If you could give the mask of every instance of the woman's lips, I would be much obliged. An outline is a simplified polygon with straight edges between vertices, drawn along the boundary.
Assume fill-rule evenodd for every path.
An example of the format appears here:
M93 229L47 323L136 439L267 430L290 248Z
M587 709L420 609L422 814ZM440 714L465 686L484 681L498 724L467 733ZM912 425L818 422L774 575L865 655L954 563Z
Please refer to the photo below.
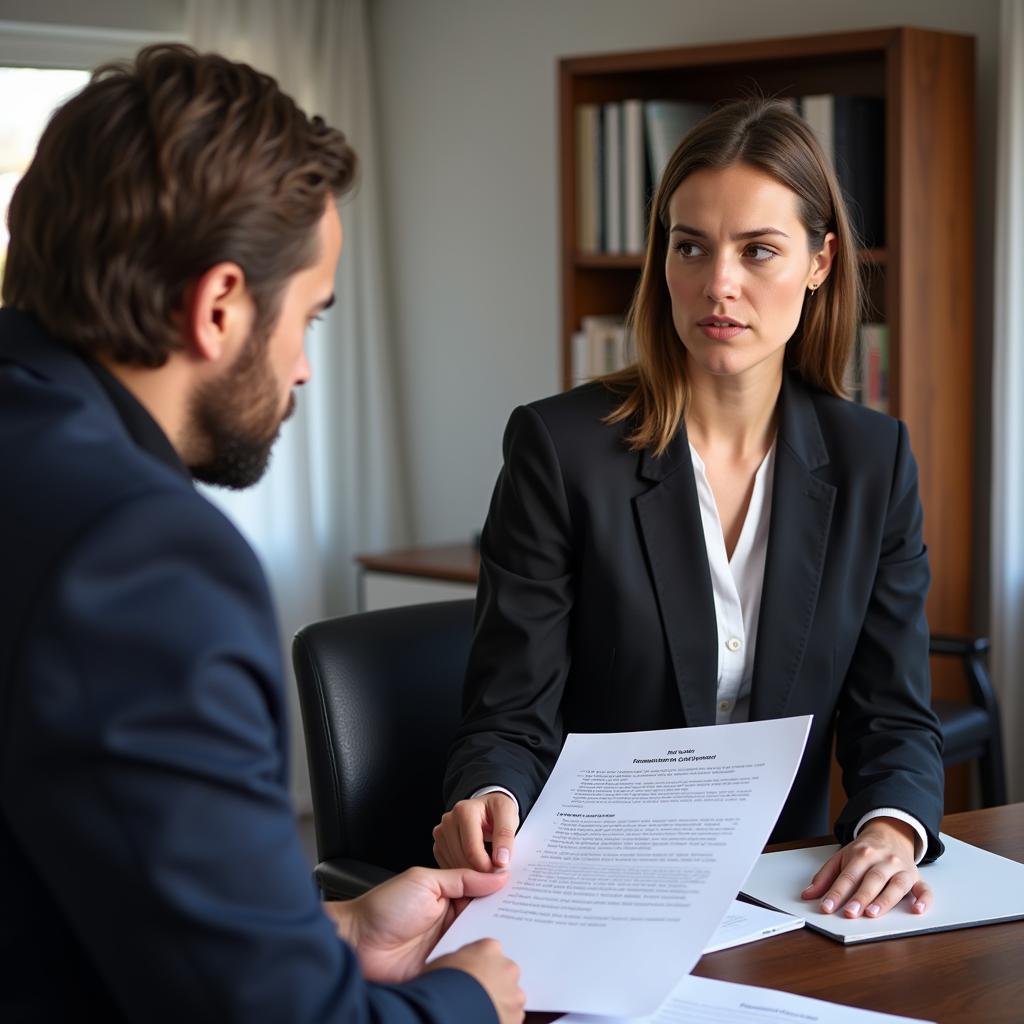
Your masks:
M698 322L698 326L705 336L713 340L720 341L730 340L746 329L745 325L739 323L728 318L710 318Z

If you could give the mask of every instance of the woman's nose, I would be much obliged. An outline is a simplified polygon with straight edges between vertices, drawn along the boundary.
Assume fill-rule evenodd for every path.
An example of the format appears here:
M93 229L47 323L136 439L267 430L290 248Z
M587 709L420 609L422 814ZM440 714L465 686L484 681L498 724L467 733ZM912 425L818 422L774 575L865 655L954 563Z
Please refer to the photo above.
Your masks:
M709 275L705 285L703 294L707 298L716 303L726 300L735 299L738 294L738 286L736 280L735 268L727 257L723 256L713 261L709 269Z

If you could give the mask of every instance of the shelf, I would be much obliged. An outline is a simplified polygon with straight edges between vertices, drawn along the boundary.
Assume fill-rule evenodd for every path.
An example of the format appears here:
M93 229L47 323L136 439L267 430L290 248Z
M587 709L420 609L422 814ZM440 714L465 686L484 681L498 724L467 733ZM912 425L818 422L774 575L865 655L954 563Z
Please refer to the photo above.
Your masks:
M578 253L577 253L574 260L576 267L583 269L612 269L617 270L622 269L639 271L642 267L643 259L641 254Z
M874 249L863 249L858 251L858 260L863 265L883 267L887 264L887 249L883 248L876 248Z

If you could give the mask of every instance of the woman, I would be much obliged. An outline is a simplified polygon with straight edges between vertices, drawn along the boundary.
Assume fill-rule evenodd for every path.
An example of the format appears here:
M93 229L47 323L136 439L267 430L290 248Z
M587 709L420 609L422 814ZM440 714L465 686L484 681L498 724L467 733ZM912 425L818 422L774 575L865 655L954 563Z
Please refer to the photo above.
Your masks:
M687 136L670 159L653 202L645 265L630 315L637 363L619 374L514 411L505 436L504 461L483 535L476 632L467 675L464 719L450 757L445 789L450 810L434 831L436 857L443 866L509 864L515 831L548 776L566 732L643 730L814 714L803 762L772 838L777 841L826 831L830 756L834 738L849 801L834 826L841 846L803 892L827 913L880 916L911 892L913 911L925 912L933 896L915 866L942 853L937 831L942 809L941 738L930 706L925 599L929 580L915 465L903 424L843 399L842 381L861 305L855 243L834 175L807 125L783 103L751 99L717 109Z

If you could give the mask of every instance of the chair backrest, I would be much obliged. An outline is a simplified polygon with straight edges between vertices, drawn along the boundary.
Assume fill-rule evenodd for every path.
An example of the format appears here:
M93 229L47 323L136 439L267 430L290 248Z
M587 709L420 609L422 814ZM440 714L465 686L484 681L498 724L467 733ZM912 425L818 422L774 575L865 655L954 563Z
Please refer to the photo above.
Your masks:
M433 865L431 831L443 812L442 785L448 749L460 720L462 687L472 633L473 600L410 606L341 617L306 626L294 637L293 655L309 761L319 860L350 858L398 871L415 864Z

